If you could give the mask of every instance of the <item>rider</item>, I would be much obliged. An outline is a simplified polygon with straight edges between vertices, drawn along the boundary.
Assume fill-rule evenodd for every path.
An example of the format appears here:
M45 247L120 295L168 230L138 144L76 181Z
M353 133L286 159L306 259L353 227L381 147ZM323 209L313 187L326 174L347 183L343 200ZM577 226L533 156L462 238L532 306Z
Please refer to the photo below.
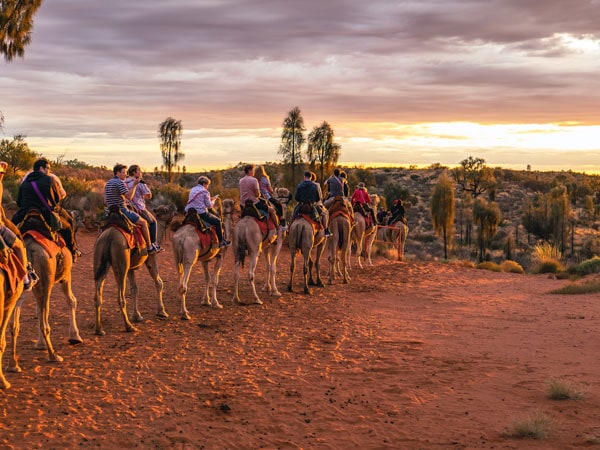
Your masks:
M0 237L4 244L11 248L17 258L26 269L27 267L27 271L23 279L25 291L30 291L37 282L39 278L29 263L28 263L26 251L24 244L21 238L16 236L19 232L13 224L12 221L7 220L4 210L0 202ZM6 168L9 164L4 161L0 161L0 198L2 198L3 192L3 180Z
M321 199L318 185L311 180L311 172L307 171L304 174L304 179L297 186L294 198L299 204L304 203L309 204L312 208L316 208L316 205ZM330 235L329 230L326 230L328 236ZM318 212L321 214L321 211Z
M274 208L268 206L267 202L263 199L261 197L259 182L254 175L255 166L252 164L248 164L244 166L245 176L239 180L240 202L240 206L243 210L247 200L251 201L255 208L265 215L269 215L276 226L279 224Z
M391 212L391 216L388 221L388 226L395 222L400 220L406 224L405 209L403 203L401 199L397 199L393 201L393 205L390 211Z
M331 236L330 230L328 228L328 224L329 214L322 201L323 196L321 186L317 181L317 177L314 172L310 172L311 176L311 181L316 184L318 192L319 197L319 201L314 204L321 217L321 221L324 227L324 233L325 237Z
M52 231L59 232L64 239L66 245L73 255L74 263L81 254L77 247L74 229L74 220L69 212L61 207L59 202L66 197L66 193L59 178L51 172L50 162L44 157L34 161L33 170L25 176L19 188L17 202L19 209L13 216L12 221L16 224L20 224L28 211L34 209L40 212ZM52 213L56 213L60 220L60 225L52 218Z
M273 195L273 189L271 184L270 179L265 170L263 166L258 166L255 171L254 176L258 180L260 193L266 200L268 203L272 204L276 211L279 219L280 228L284 231L287 230L285 219L283 212L283 208L281 204Z
M208 209L213 207L215 202L211 197L208 188L212 180L205 176L200 176L197 180L197 185L190 190L189 199L185 207L186 212L193 207L202 219L212 225L215 229L219 242L219 247L226 247L232 244L231 242L224 239L222 229L222 222L217 216L208 212Z
M126 207L126 200L131 200L135 194L136 189L140 182L141 178L135 178L130 187L125 184L127 166L117 163L113 169L114 176L105 184L105 202L109 210L112 207L118 207L120 211L140 229L146 242L148 255L155 253L160 250L154 246L150 237L148 223L140 215Z
M340 168L335 168L332 176L331 176L324 182L327 186L328 196L323 202L326 207L329 207L337 196L342 197L345 195L343 190L344 184L340 176Z
M130 165L127 171L128 176L124 182L129 190L133 185L136 179L140 180L134 194L129 203L132 209L140 215L143 219L147 221L149 230L150 238L154 246L159 253L165 250L157 243L157 223L156 219L146 207L146 200L152 199L152 194L146 183L142 177L142 172L139 165Z
M374 224L376 223L376 219L374 215L374 212L370 205L371 203L371 199L368 193L364 182L359 182L352 196L351 201L353 205L360 205L365 212L371 216Z
M344 171L340 171L340 179L342 180L343 184L343 195L346 200L349 196L349 186L347 180L347 173Z

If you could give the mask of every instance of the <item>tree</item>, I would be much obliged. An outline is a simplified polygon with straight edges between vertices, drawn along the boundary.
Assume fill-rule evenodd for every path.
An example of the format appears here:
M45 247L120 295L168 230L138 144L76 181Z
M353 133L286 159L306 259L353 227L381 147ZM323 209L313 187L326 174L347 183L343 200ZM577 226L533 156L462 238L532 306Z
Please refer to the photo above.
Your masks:
M283 163L289 165L291 172L291 184L294 189L296 186L296 169L298 165L302 163L301 149L306 139L304 135L306 129L304 126L304 120L298 107L294 107L288 114L284 120L282 126L281 143L278 153L282 155L283 159Z
M485 165L485 160L481 158L474 158L471 156L461 162L459 167L452 169L452 177L462 190L470 193L474 200L485 191L494 187L496 183L492 169Z
M452 236L455 211L455 207L454 190L452 181L444 174L439 179L434 188L431 199L431 212L434 230L438 236L443 237L444 247L444 258L447 259L448 238Z
M474 201L473 214L475 222L479 224L479 262L483 261L484 250L489 247L489 243L496 233L501 219L501 216L499 208L497 204L493 202L487 202L479 198Z
M320 171L320 180L322 184L325 176L325 171L329 171L332 166L336 165L340 155L341 149L341 145L333 142L334 138L334 131L328 122L324 121L321 125L315 126L308 136L307 158L312 167L318 167Z
M41 5L42 0L0 0L0 51L7 62L12 61L16 56L23 57L25 48L31 41L31 34L33 26L33 16Z
M172 183L172 176L173 168L179 167L178 162L184 159L184 155L181 151L181 145L182 125L181 121L169 117L159 125L159 138L161 139L160 146L164 166L168 174L168 182Z
M25 135L15 135L13 140L3 139L0 142L0 160L8 162L7 172L11 171L14 176L18 170L26 171L31 169L38 155L35 151L31 150L25 140Z

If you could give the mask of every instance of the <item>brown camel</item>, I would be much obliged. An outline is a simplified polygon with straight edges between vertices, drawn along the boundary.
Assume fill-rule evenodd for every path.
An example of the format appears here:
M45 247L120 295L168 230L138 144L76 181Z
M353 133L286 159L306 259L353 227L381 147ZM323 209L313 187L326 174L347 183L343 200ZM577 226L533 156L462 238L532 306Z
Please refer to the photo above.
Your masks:
M131 249L123 233L114 226L107 226L102 232L95 242L93 267L95 286L95 293L94 298L96 313L95 335L104 335L101 319L102 294L105 280L110 266L117 282L117 301L123 317L126 331L131 332L136 331L128 316L125 296L127 280L130 284L130 291L133 303L133 313L132 318L134 322L140 322L144 319L138 308L138 289L134 270L145 264L153 280L158 294L157 317L164 318L169 317L164 308L163 297L163 282L159 274L156 253L148 255L145 249L135 248Z
M362 213L358 212L354 213L355 224L352 233L352 240L356 245L357 262L359 267L363 269L362 258L366 258L370 266L373 266L371 254L373 243L377 235L376 231L378 227L374 224L368 228L366 226L366 220ZM379 196L375 194L370 194L371 202L371 206L376 212L379 201ZM350 254L350 247L348 251ZM349 260L349 267L350 265L350 258Z
M349 215L351 211L346 212L345 205L342 198L338 196L329 207L330 216L329 223L329 228L332 235L328 240L330 269L329 267L329 284L332 284L339 266L340 273L344 284L349 283L350 279L347 268L348 266L348 251L350 243L350 235L353 225Z
M263 304L256 291L255 282L255 270L260 252L264 253L267 272L267 276L265 286L263 290L278 298L281 294L276 287L276 265L277 259L282 247L285 232L280 229L273 228L268 230L264 235L260 228L258 223L254 217L250 216L245 216L236 224L233 235L233 245L235 262L234 279L234 291L233 298L234 302L241 303L239 296L239 288L240 266L243 266L245 257L247 252L250 260L248 273L255 304Z
M397 260L400 261L404 260L404 249L407 237L409 230L408 226L401 220L397 220L391 224L387 227L381 227L378 232L378 236L380 240L392 243L396 243L397 253Z
M39 324L38 338L34 348L42 350L47 349L49 362L62 362L63 358L56 353L52 344L50 336L51 327L49 323L50 301L54 285L59 283L65 297L69 311L69 336L68 340L70 344L79 344L83 342L80 336L76 320L77 300L72 291L72 276L73 258L71 253L66 247L56 248L56 253L48 249L31 235L25 234L23 239L27 250L28 258L40 279L33 289L33 293L36 300L36 312ZM12 344L13 356L9 364L8 370L12 372L20 372L17 353L17 343L20 330L20 315L23 299L22 296L18 301L14 311L11 323Z
M156 242L160 245L164 239L166 239L169 225L170 225L177 213L175 206L171 204L168 205L165 204L154 207L152 210L156 219L157 223L157 233Z
M291 223L289 230L288 244L291 252L290 279L288 286L288 291L293 293L293 280L296 266L295 257L299 250L302 253L304 261L303 269L304 289L304 293L312 296L312 291L308 285L324 286L320 277L320 259L325 248L325 243L324 230L320 228L315 232L311 223L301 215ZM312 268L313 270L313 261L311 257L311 249L316 249L314 265L316 272L316 283L313 279Z
M204 274L205 288L201 304L218 308L223 308L217 298L217 287L225 253L227 247L217 247L210 243L206 245L201 242L195 224L184 224L174 234L172 239L175 262L180 275L179 292L181 299L180 315L183 320L187 320L191 318L186 306L186 298L188 290L188 284L192 269L197 261L201 262ZM233 208L233 199L226 199L221 202L219 197L215 197L215 209L223 216L224 232L224 238L229 239L231 232ZM210 272L209 263L213 259L215 263L212 272Z
M3 371L2 359L6 348L6 332L10 319L12 316L17 302L23 291L23 282L19 280L14 285L12 290L11 287L11 276L4 269L0 269L0 349L0 388L6 389L10 388L11 385L5 377Z

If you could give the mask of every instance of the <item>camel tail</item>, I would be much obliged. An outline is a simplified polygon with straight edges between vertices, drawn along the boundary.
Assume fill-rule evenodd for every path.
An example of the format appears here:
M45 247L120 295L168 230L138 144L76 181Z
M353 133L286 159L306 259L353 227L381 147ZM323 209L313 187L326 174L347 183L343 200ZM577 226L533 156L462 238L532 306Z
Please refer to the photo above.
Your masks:
M105 251L96 252L95 258L94 269L94 282L105 278L109 268L111 265L110 251L109 249ZM96 260L98 262L96 265Z
M245 255L246 257L247 244L241 233L238 237L237 248L235 256L235 260L240 262L242 268L244 267Z

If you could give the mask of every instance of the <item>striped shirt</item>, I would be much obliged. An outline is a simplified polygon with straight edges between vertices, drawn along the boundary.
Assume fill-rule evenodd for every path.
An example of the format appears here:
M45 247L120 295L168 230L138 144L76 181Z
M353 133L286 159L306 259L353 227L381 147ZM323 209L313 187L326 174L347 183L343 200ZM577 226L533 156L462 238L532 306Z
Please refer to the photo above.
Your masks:
M124 195L128 192L127 186L125 185L124 181L115 176L106 183L105 188L105 201L108 208L112 206L118 206L124 208L126 206L125 199Z

